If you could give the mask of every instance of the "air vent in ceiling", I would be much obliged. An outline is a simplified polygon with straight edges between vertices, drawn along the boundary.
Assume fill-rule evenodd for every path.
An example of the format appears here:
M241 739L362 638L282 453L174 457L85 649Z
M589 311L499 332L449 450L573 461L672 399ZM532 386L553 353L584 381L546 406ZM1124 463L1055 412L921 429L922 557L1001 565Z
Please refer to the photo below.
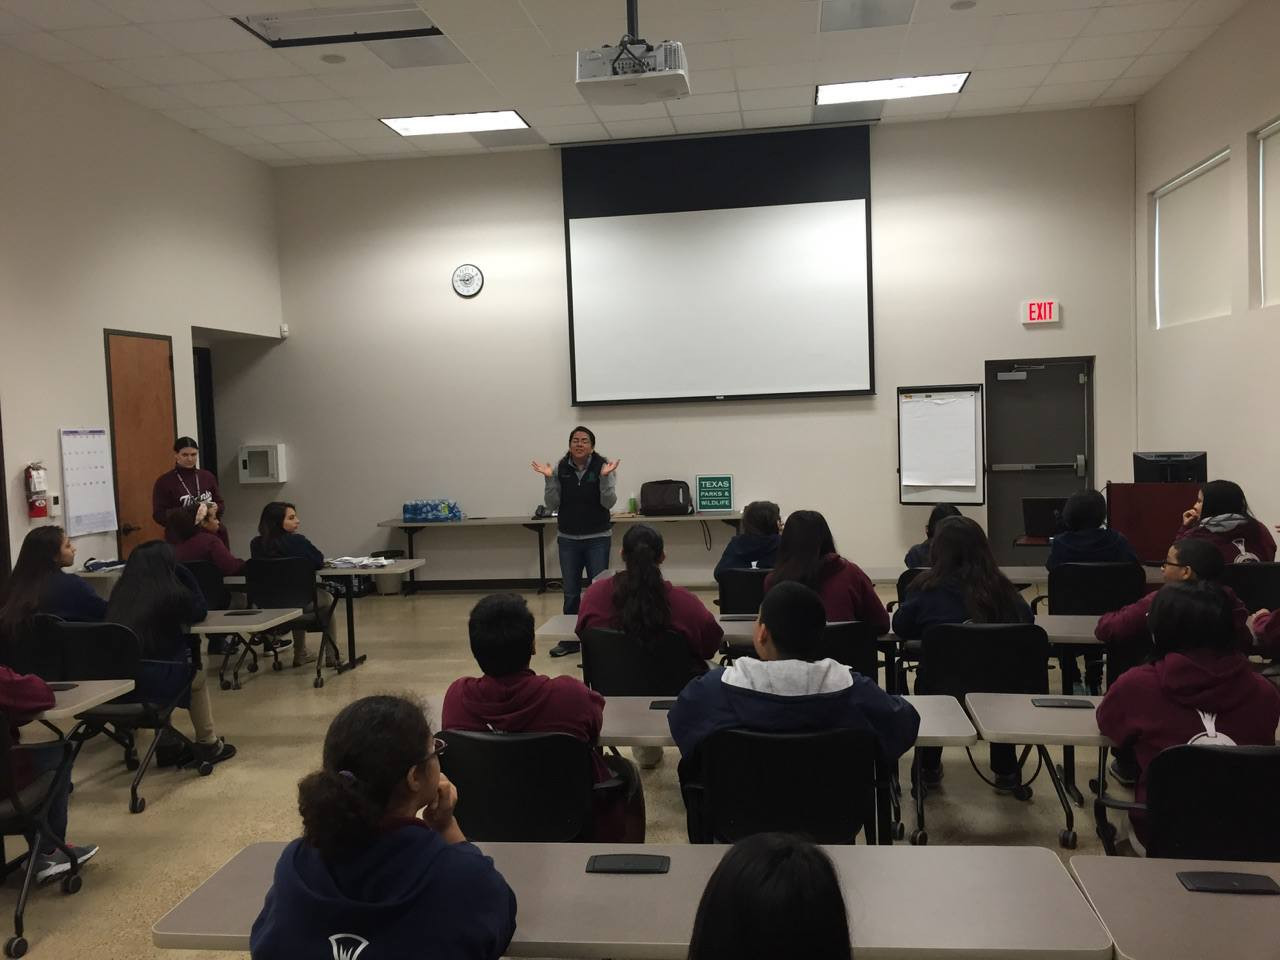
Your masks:
M442 36L442 32L416 4L400 2L375 7L308 9L234 17L233 21L273 48L282 48L326 44L361 43L370 41Z

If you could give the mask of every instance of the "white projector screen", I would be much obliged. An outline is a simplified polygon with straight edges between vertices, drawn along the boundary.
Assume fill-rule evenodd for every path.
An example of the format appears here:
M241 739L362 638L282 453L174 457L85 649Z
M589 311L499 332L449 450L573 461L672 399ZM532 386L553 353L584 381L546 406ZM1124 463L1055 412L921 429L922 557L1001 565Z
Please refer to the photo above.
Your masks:
M873 390L866 199L853 199L766 206L569 219L568 238L571 269L572 341L575 403L869 392Z

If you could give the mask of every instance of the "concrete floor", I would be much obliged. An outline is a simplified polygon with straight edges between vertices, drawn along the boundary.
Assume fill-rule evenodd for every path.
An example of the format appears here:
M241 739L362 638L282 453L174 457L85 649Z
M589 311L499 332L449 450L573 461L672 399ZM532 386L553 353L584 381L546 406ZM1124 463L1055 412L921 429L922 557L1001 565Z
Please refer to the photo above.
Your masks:
M150 926L247 843L295 838L300 828L296 807L295 782L319 763L323 737L330 719L351 699L377 692L441 693L455 677L477 673L466 640L466 618L479 594L430 594L401 597L368 597L355 602L360 650L370 658L359 670L328 679L323 689L313 690L310 671L259 672L239 691L221 691L211 684L218 729L240 752L204 779L189 771L152 770L142 784L148 807L140 816L127 813L129 774L123 766L119 749L100 738L85 747L75 767L69 834L74 843L99 843L102 852L85 868L83 891L68 898L55 885L36 890L28 907L26 932L33 956L111 958L194 957L190 952L159 950L151 945ZM945 785L928 800L930 844L1035 844L1071 856L1056 845L1063 815L1047 777L1041 773L1030 803L996 795L973 774L963 749L944 751ZM678 793L673 750L659 767L643 773L650 842L686 842L683 807ZM1078 811L1079 853L1101 853L1087 809ZM577 673L575 657L552 660L540 649L534 667L546 673ZM528 597L538 623L560 610L560 594ZM1092 751L1079 752L1079 780L1086 783L1096 759ZM12 877L3 893L5 925L18 892ZM341 608L335 626L343 637ZM904 817L909 829L914 820L909 808ZM1 927L0 938L11 936L11 928ZM211 958L238 954L202 954Z

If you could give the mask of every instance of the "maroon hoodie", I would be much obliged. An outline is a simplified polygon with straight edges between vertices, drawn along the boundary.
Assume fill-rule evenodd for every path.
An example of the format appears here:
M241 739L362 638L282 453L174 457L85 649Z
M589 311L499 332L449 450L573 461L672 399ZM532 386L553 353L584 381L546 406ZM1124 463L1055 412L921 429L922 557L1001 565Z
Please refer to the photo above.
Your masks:
M29 722L36 716L55 705L55 696L48 684L38 676L19 673L0 665L0 708L9 719L11 742L16 746L19 741L18 727ZM16 785L19 789L32 781L29 755L25 751L16 750L12 752L13 770Z
M1280 660L1280 614L1268 612L1254 621L1254 629L1256 636L1257 652L1266 657L1273 660Z
M1113 648L1127 650L1149 650L1152 643L1146 620L1159 590L1152 590L1139 600L1120 609L1100 616L1095 629L1095 636L1103 644ZM1221 586L1232 606L1233 621L1242 652L1249 652L1254 645L1247 626L1249 613L1231 588Z
M1208 650L1168 654L1156 662L1129 669L1111 685L1097 710L1098 729L1117 746L1132 746L1142 772L1135 793L1139 803L1146 799L1146 770L1159 751L1187 742L1205 730L1198 711L1216 714L1216 729L1241 745L1274 745L1280 717L1280 691L1254 671L1248 659L1240 653L1221 655ZM1133 818L1139 839L1145 839L1141 818Z
M1186 538L1203 539L1213 543L1221 554L1226 564L1234 564L1242 554L1235 541L1243 541L1244 550L1255 555L1260 562L1268 563L1274 561L1277 549L1275 541L1266 526L1250 516L1242 525L1225 532L1214 532L1200 525L1184 526L1175 537L1175 542Z
M691 653L701 665L699 673L705 668L705 662L716 655L723 637L723 630L716 619L699 598L690 591L664 580L671 619L671 628L684 637ZM610 576L591 585L582 597L574 632L580 638L586 630L594 628L621 629L621 624L613 602L615 581L615 576Z
M836 554L824 556L818 592L823 602L828 622L865 621L875 625L879 635L887 634L890 629L890 618L869 577L855 564ZM775 577L771 574L765 578L764 586L766 593L773 585Z
M164 528L169 511L184 504L183 498L189 496L197 501L208 500L217 506L219 520L224 522L217 535L225 544L229 544L225 526L225 504L221 495L216 477L209 471L201 468L190 469L175 467L157 478L153 487L153 520Z
M234 556L220 537L204 529L200 529L187 540L174 545L176 558L179 563L212 562L224 577L238 575L243 571L245 561ZM223 529L220 525L219 532Z

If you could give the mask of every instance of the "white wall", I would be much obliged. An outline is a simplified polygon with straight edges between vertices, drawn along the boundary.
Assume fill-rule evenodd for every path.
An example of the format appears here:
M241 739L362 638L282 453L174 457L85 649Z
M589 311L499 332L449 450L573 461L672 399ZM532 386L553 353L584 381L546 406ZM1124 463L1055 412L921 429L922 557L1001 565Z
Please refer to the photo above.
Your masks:
M739 504L758 496L827 513L843 552L865 564L895 564L923 528L927 510L897 505L895 385L982 381L984 359L1097 354L1098 480L1123 476L1133 439L1132 348L1132 115L1129 107L877 127L872 134L872 199L877 397L574 409L570 407L563 233L558 156L549 151L277 170L283 298L291 338L266 350L255 344L217 344L214 355L220 449L231 451L243 441L288 442L291 480L281 488L244 489L227 482L233 543L243 548L262 503L278 496L299 502L306 530L330 553L367 551L402 541L375 526L413 496L453 496L472 515L526 514L539 502L541 483L527 463L561 455L570 427L583 420L598 432L600 452L623 459L619 485L623 499L646 479L731 471ZM531 534L444 530L425 533L429 577L530 576L536 573ZM672 579L706 581L711 564L695 529L685 529L669 549ZM1059 330L1024 330L1015 319L1020 300L1047 293L1061 298L1068 318ZM485 271L485 290L469 302L451 293L450 272L465 261ZM715 556L729 530L715 523Z
M1268 438L1280 341L1280 306L1259 307L1255 264L1257 227L1251 180L1256 174L1249 134L1280 116L1280 2L1255 0L1240 11L1143 98L1136 109L1136 147L1138 446L1144 449L1207 449L1211 476L1232 478L1243 485L1256 515L1269 523L1280 522L1280 488L1273 480L1280 471L1280 449ZM1231 147L1230 255L1233 273L1230 315L1156 330L1151 284L1149 202L1150 192L1226 147Z
M41 458L51 470L51 489L60 490L58 427L108 425L103 328L172 335L178 428L195 433L191 326L275 336L281 317L271 176L267 168L158 115L13 50L0 47L0 343L0 393L11 540L14 553L29 528L20 472L27 462ZM115 556L115 536L95 535L79 541L80 558Z

